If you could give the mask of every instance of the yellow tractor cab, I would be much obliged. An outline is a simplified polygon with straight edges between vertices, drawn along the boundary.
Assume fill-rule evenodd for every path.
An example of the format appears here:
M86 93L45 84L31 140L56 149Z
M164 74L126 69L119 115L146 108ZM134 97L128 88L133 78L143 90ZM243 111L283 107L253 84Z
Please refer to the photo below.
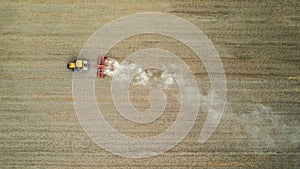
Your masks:
M80 59L76 60L74 62L70 62L68 65L68 68L73 70L74 72L78 72L85 71L90 69L90 65L88 61Z

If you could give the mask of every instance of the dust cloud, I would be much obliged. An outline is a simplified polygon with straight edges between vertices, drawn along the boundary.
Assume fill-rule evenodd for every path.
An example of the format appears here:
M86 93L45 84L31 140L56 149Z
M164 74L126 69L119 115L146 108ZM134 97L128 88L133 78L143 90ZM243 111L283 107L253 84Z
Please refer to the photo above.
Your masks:
M148 68L150 69L144 69L140 66L134 63L129 62L125 61L121 64L115 60L111 59L108 59L106 64L107 66L105 70L105 74L108 76L116 78L122 80L131 80L132 84L136 86L140 85L144 86L150 83L155 84L160 87L164 88L168 88L169 87L175 83L174 79L176 74L174 73L169 73L167 69L163 68L162 70ZM131 79L131 74L133 73L137 74Z

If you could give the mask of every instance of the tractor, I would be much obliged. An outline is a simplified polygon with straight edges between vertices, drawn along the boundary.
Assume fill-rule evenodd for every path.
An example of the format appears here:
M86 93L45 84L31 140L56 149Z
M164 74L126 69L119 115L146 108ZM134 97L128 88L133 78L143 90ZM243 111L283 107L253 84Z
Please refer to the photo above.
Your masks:
M71 62L68 64L68 68L74 71L75 72L79 72L86 71L90 69L90 64L87 60L79 59L77 60L73 61L75 62Z
M97 76L100 78L111 77L114 73L119 64L115 59L104 56L100 56L98 59L97 65L90 65L90 64L87 60L79 59L69 63L68 66L68 68L73 70L75 72L80 72L89 70L91 66L92 67L97 68Z

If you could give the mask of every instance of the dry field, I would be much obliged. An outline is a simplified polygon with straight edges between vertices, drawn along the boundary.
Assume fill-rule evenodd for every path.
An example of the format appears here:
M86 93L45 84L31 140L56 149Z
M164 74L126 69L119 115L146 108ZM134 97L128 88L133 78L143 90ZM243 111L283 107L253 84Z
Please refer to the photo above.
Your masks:
M268 168L272 169L279 168L295 169L300 167L300 23L300 1L232 1L188 0L184 1L170 0L165 1L143 0L82 1L72 0L40 0L34 1L22 0L4 1L0 2L0 153L0 168ZM227 95L226 108L219 126L207 142L200 144L197 140L207 114L210 85L207 73L201 62L187 47L171 38L155 35L140 35L129 38L117 44L108 54L120 61L133 52L146 48L159 48L168 50L180 56L192 70L199 86L202 103L198 117L192 129L182 142L163 154L149 158L135 159L117 156L99 147L89 138L80 125L73 106L72 91L72 72L65 68L67 63L77 57L80 50L91 35L100 28L113 20L123 16L140 12L155 12L172 14L184 18L200 28L211 40L219 54L225 70L227 82ZM167 91L168 101L165 113L154 122L147 124L138 124L127 120L120 115L114 107L110 93L110 79L96 79L96 95L104 116L111 126L125 135L138 138L154 136L168 129L176 118L180 102L172 97L178 92L178 88ZM146 87L130 86L130 98L135 107L142 111L150 107L147 98L149 91Z

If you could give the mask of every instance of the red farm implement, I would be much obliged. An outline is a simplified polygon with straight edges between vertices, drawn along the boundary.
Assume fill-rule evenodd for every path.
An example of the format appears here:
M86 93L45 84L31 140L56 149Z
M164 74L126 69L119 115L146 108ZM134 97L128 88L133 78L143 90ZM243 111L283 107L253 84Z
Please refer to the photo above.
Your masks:
M107 59L108 58L104 56L100 56L98 59L97 72L97 76L101 78L104 78L106 76L105 73L106 64L105 63Z

